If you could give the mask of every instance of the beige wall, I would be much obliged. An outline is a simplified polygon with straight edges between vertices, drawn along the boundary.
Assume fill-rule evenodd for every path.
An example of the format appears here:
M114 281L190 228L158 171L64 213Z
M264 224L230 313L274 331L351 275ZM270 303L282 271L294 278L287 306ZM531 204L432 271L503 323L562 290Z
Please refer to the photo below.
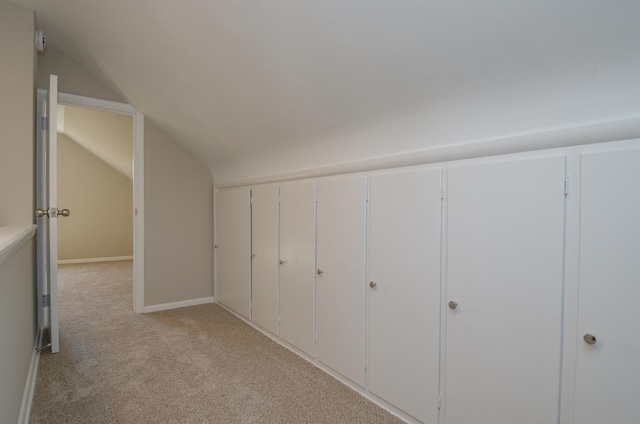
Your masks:
M213 268L212 199L213 181L209 169L147 119L145 123L145 258L145 306L209 297L213 295ZM60 92L69 93L109 100L123 101L119 95L112 92L85 69L71 59L58 52L51 50L38 63L39 87L46 88L46 79L42 76L53 71L58 72Z
M133 256L133 202L132 181L111 167L65 135L59 133L58 144L58 207L71 209L71 216L58 219L59 243L58 259L63 260L125 256Z
M189 153L172 140L155 125L147 120L145 130L145 306L213 296L212 257L212 213L213 183L209 170Z
M0 202L0 226L11 224L32 224L34 205L34 113L35 84L34 13L28 9L0 0L0 91L2 98L0 105ZM17 423L33 349L36 324L34 254L33 242L29 242L0 269L0 423Z
M0 267L0 418L0 423L17 423L20 411L24 389L27 382L27 377L34 344L35 322L35 299L36 295L34 281L35 276L33 266L34 244L32 239L23 246L7 263Z
M123 98L98 81L79 64L67 55L52 47L48 46L44 55L40 56L38 63L38 88L48 88L49 74L59 75L59 92L79 95L113 101L125 102Z
M0 103L0 174L0 226L11 224L33 224L34 198L34 72L35 55L34 50L34 11L0 0L0 91L2 99Z

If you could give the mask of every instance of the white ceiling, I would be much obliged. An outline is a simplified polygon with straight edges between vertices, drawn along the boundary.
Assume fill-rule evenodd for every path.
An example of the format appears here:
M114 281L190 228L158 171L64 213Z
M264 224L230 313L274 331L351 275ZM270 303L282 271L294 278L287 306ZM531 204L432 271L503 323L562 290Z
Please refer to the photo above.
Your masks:
M47 42L73 58L185 146L211 168L216 181L236 179L382 155L473 139L640 113L640 0L338 0L316 1L286 0L91 0L13 0L35 9L39 27L47 33Z

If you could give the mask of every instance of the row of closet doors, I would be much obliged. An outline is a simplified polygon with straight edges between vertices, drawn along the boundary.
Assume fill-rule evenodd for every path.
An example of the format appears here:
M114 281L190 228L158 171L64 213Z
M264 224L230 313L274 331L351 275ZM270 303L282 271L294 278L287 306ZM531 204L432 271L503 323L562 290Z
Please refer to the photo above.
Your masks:
M630 336L639 329L640 270L634 255L640 243L640 192L640 149L579 154L580 169L573 184L581 189L570 201L565 154L525 154L503 158L468 161L442 167L417 168L225 190L216 194L216 300L418 421L425 423L558 423L566 392L576 400L570 407L575 423L636 422L639 411L633 398L640 391L639 342ZM566 220L571 207L579 208L580 298L566 299ZM570 302L581 305L577 332L568 338L577 342L568 359L563 313ZM573 367L574 373L563 372L562 367ZM585 336L593 333L595 344ZM572 382L561 380L573 374Z

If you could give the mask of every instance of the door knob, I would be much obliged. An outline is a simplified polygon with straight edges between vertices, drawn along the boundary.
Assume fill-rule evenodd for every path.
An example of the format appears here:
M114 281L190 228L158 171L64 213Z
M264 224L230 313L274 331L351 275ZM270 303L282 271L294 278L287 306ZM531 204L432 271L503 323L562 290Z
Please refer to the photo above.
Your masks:
M322 274L323 276L323 271L320 269L317 270L317 275L321 276Z
M61 216L66 217L70 216L70 210L68 209L61 209L63 210L59 210L58 215Z
M279 260L279 264L282 265L287 261L284 260Z
M47 208L47 210L45 210L41 208L37 208L35 212L35 216L38 217L49 216L49 212Z
M588 334L585 334L583 338L586 343L592 345L596 343L596 337L592 335L587 333Z
M369 285L372 289L376 287L377 285L377 283L373 281L372 280L369 284Z
M455 310L456 309L458 305L457 302L453 301L450 301L448 304L449 308L453 310Z

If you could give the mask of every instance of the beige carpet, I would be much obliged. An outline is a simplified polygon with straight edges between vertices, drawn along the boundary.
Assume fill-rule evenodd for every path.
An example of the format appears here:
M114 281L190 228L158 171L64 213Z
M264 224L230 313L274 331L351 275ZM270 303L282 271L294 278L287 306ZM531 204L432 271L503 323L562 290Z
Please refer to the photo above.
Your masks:
M60 266L60 307L61 353L52 356L48 351L41 356L31 416L31 423L396 423L402 422L216 305L211 304L135 316L132 312L132 265L130 261L119 262Z

